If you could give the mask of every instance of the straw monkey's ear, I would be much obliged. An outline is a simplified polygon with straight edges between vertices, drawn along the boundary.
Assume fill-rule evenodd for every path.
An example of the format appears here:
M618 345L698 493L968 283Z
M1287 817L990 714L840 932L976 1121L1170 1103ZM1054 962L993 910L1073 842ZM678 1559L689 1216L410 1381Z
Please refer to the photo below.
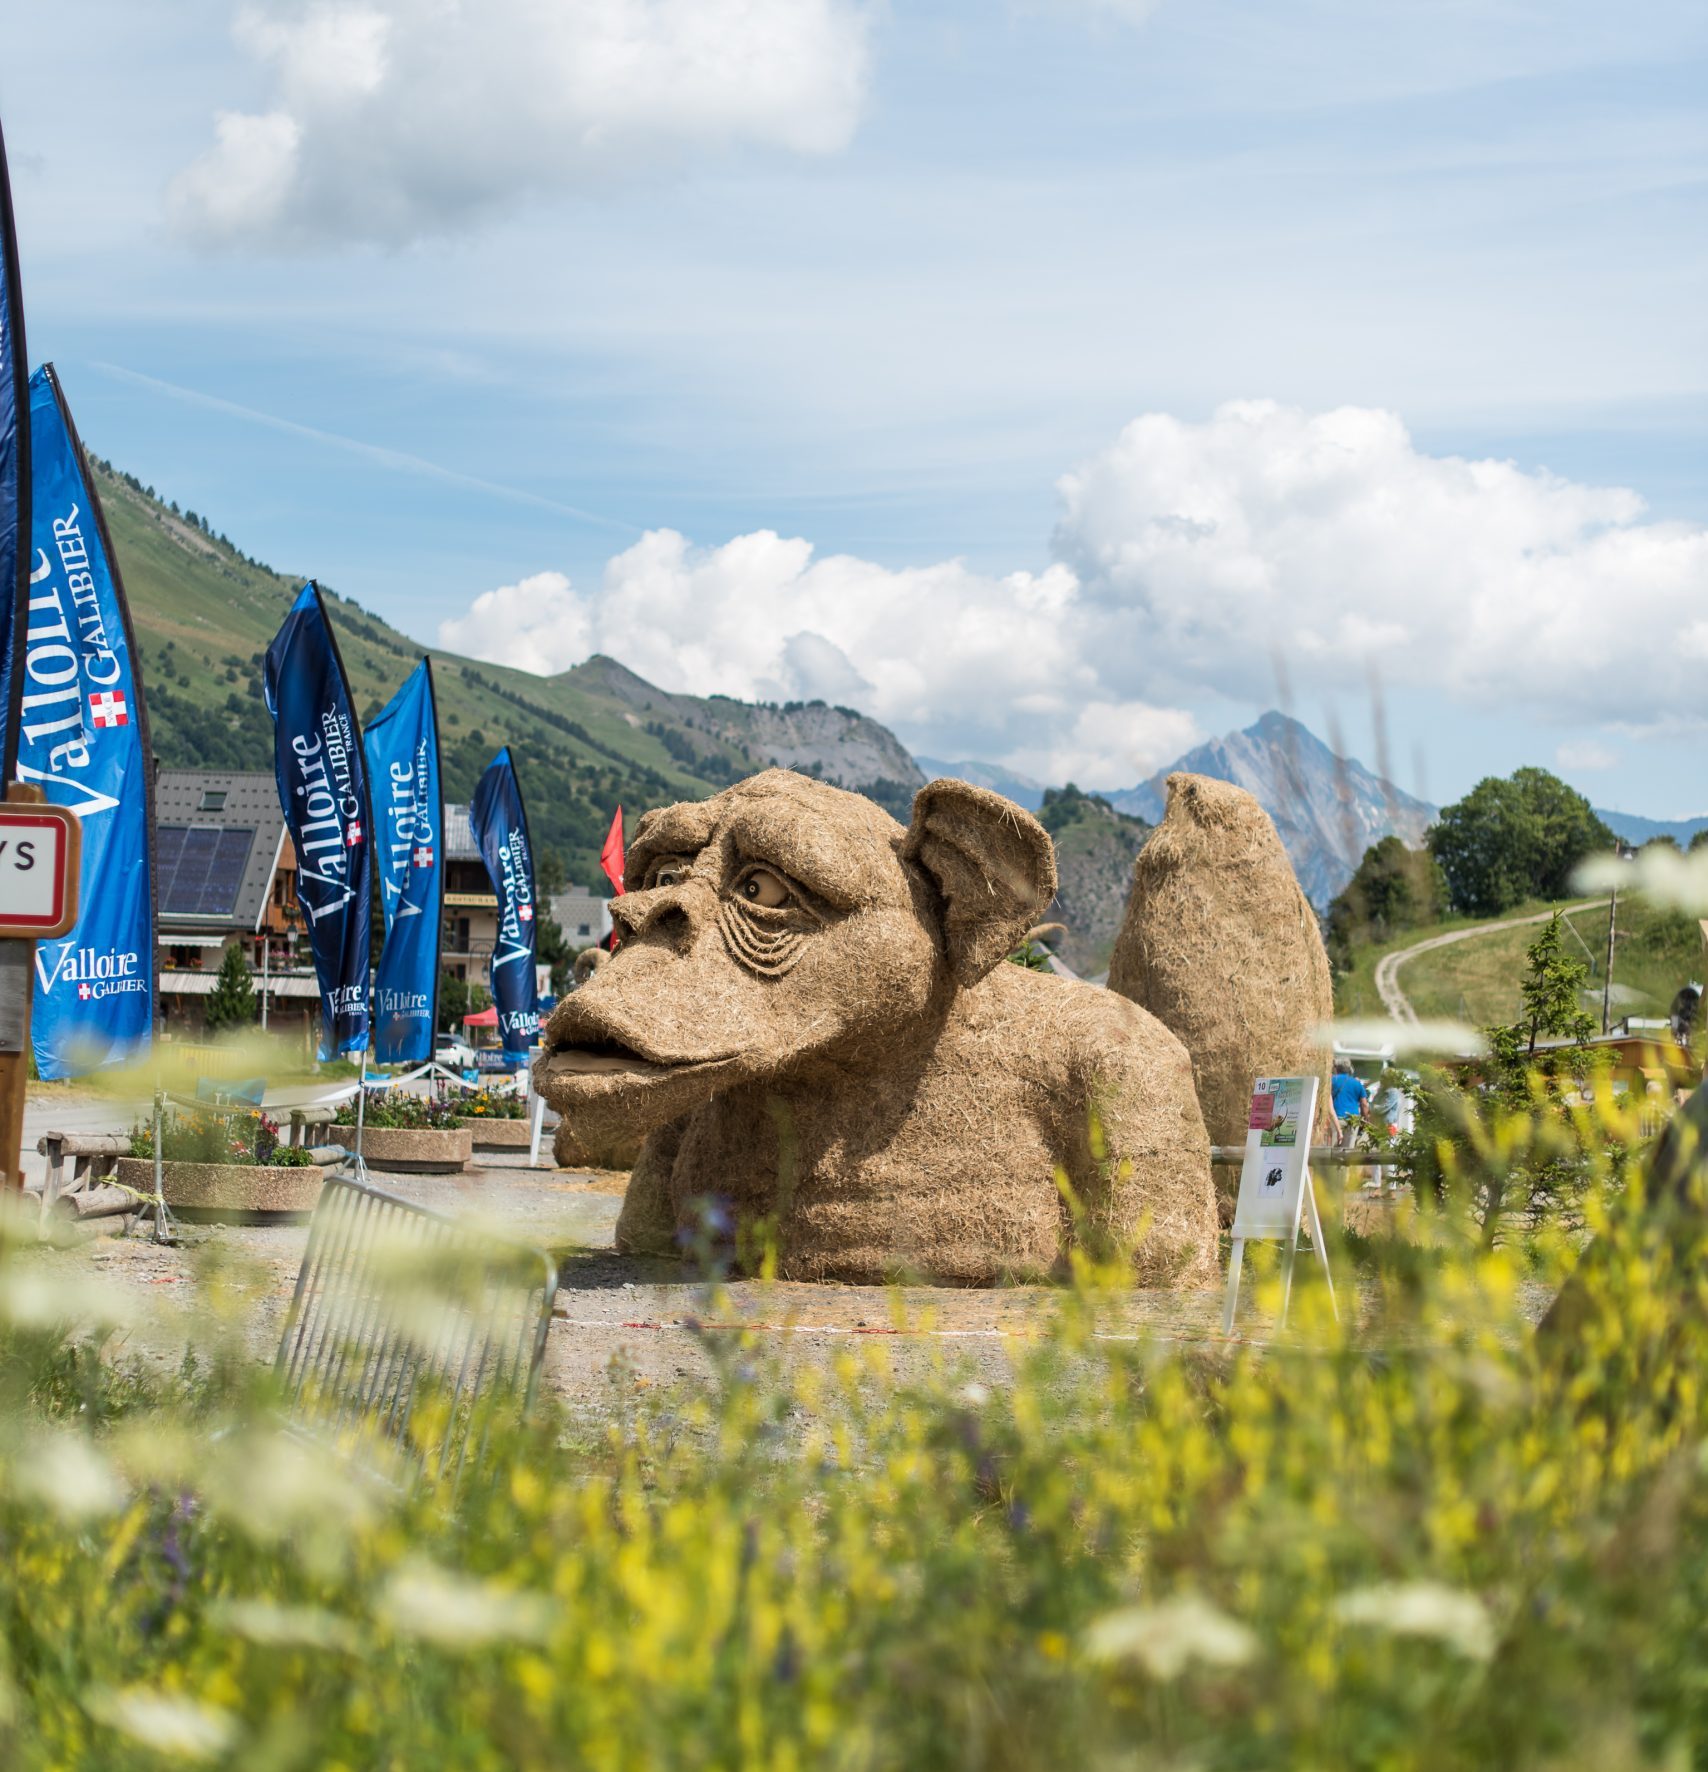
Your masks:
M1052 842L1043 827L1022 809L997 794L957 780L945 779L930 783L917 794L902 854L929 875L942 898L941 931L950 972L962 986L974 985L1014 950L1056 893L1056 871Z

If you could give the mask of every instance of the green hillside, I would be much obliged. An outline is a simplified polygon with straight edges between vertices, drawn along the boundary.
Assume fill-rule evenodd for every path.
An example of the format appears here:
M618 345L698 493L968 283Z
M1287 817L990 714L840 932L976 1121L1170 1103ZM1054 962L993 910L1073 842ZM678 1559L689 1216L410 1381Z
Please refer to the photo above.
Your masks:
M1419 954L1400 969L1399 985L1420 1017L1461 1020L1477 1027L1518 1020L1527 950L1541 932L1538 924L1524 921ZM1667 1015L1678 987L1704 977L1703 936L1696 920L1633 895L1619 900L1610 1010L1612 1018ZM1381 955L1456 929L1478 927L1479 919L1455 918L1392 931L1378 940L1353 948L1353 967L1335 973L1336 1009L1341 1016L1378 1017L1386 1014L1372 977ZM1517 919L1558 908L1564 912L1566 952L1588 969L1583 1005L1599 1022L1607 937L1607 904L1602 899L1552 904L1537 900L1515 906L1509 915Z
M1052 942L1066 962L1085 977L1106 971L1128 898L1134 860L1153 828L1141 819L1119 812L1102 796L1087 794L1071 784L1064 788L1046 790L1038 816L1056 846L1060 889L1049 916L1066 924L1066 935Z
M772 705L669 694L646 683L613 660L597 657L550 679L433 650L446 795L466 800L495 749L508 742L517 760L538 849L556 856L570 879L597 880L597 855L614 807L621 803L629 820L656 804L700 798L771 763L786 764L867 793L902 817L921 778L909 755L885 728L853 711L817 703ZM135 479L96 460L94 470L136 624L155 751L165 767L271 768L273 728L262 699L263 654L302 583L245 556L198 515L163 504ZM427 649L322 583L362 718L376 713Z

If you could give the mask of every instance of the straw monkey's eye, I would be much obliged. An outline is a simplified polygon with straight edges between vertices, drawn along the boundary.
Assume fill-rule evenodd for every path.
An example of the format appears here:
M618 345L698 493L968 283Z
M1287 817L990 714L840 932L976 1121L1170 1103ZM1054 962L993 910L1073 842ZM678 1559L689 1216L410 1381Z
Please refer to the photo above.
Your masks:
M741 898L750 904L769 909L783 907L790 902L791 894L781 877L770 869L756 868L744 877L738 888Z
M670 887L683 883L689 876L691 866L685 857L666 857L654 862L648 870L646 884L649 889Z

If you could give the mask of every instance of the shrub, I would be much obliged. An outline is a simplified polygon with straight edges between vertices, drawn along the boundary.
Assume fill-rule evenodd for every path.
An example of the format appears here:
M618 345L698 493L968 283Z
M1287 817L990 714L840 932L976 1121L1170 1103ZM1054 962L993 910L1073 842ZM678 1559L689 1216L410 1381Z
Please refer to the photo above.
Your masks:
M1605 1061L1588 1044L1594 1023L1578 1006L1587 968L1564 951L1560 913L1556 912L1527 949L1527 968L1521 984L1522 1018L1513 1024L1485 1028L1488 1054L1463 1077L1429 1068L1411 1090L1416 1111L1413 1131L1393 1143L1399 1169L1427 1200L1439 1204L1448 1193L1455 1193L1486 1244L1518 1226L1534 1231L1552 1217L1575 1229L1605 1141L1601 1122L1593 1117L1586 1097L1605 1097L1611 1088Z
M219 1164L292 1166L299 1161L288 1144L280 1144L280 1124L259 1110L223 1112L212 1110L168 1110L162 1118L163 1160ZM139 1123L131 1130L129 1155L150 1159L154 1154L152 1121Z
M1037 1300L1036 1332L968 1365L977 1344L916 1334L793 1342L775 1332L783 1301L761 1294L746 1321L715 1287L698 1301L705 1380L661 1390L614 1362L602 1425L543 1404L530 1424L496 1428L460 1480L405 1493L359 1482L328 1453L304 1450L271 1423L269 1376L217 1331L242 1320L222 1279L195 1320L213 1356L176 1375L125 1360L51 1322L41 1253L20 1236L0 1242L1 1761L13 1772L72 1765L138 1772L175 1756L217 1766L790 1767L1305 1767L1438 1769L1690 1766L1708 1746L1708 1386L1708 1249L1700 1192L1684 1210L1648 1201L1626 1156L1630 1133L1608 1109L1591 1126L1590 1254L1555 1235L1491 1252L1449 1234L1358 1247L1360 1308L1331 1323L1319 1285L1299 1275L1291 1331L1262 1345L1150 1333L1117 1273L1081 1265L1070 1288ZM1575 1265L1580 1308L1569 1340L1533 1330L1535 1309ZM1260 1311L1279 1302L1274 1250L1255 1249Z

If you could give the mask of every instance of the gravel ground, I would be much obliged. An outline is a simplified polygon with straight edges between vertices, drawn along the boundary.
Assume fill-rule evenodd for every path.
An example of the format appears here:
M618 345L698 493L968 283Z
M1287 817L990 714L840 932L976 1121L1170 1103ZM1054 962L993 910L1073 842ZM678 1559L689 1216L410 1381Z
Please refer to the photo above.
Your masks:
M1003 1384L1016 1349L1038 1333L1061 1294L1033 1285L979 1291L914 1285L893 1289L781 1282L732 1281L716 1305L684 1264L617 1256L612 1239L625 1176L527 1167L525 1153L482 1154L463 1176L377 1176L375 1182L405 1198L453 1214L469 1214L550 1250L559 1261L562 1280L542 1377L579 1418L606 1419L636 1393L657 1387L697 1388L713 1376L703 1322L755 1327L783 1361L826 1360L854 1346L884 1345L898 1379L943 1361L968 1380ZM273 1357L307 1238L307 1225L185 1225L179 1247L156 1245L144 1231L113 1235L121 1220L91 1221L71 1247L43 1254L48 1267L71 1275L100 1274L138 1313L129 1345L155 1361L176 1364L186 1346L207 1346L215 1333L195 1280L209 1263L236 1266L250 1292L246 1343L259 1361ZM1108 1333L1170 1343L1219 1342L1220 1288L1212 1291L1132 1290L1108 1324ZM1247 1308L1241 1330L1268 1340L1268 1327ZM1532 1317L1547 1304L1540 1296L1525 1302ZM67 1123L62 1097L55 1104L55 1125ZM1343 1309L1351 1301L1340 1278Z
M577 1411L602 1411L617 1398L613 1385L634 1390L710 1378L713 1365L698 1328L713 1305L706 1288L684 1263L617 1256L611 1245L625 1177L527 1168L524 1159L497 1153L459 1177L374 1176L378 1186L443 1212L468 1213L553 1251L563 1275L542 1378ZM916 1286L893 1289L781 1282L733 1281L724 1287L713 1320L758 1327L786 1358L826 1359L856 1341L883 1340L901 1374L943 1357L982 1381L1003 1381L1017 1340L1032 1336L1059 1295L1045 1286L984 1291ZM140 1320L131 1345L160 1363L175 1363L186 1345L206 1344L213 1332L198 1304L197 1276L208 1262L234 1266L251 1295L253 1316L245 1337L258 1360L272 1357L307 1240L307 1225L183 1225L178 1247L155 1244L146 1229L116 1235L117 1219L91 1221L73 1246L43 1256L54 1271L99 1275L121 1292ZM1123 1314L1127 1329L1200 1339L1215 1333L1220 1293L1134 1291Z

